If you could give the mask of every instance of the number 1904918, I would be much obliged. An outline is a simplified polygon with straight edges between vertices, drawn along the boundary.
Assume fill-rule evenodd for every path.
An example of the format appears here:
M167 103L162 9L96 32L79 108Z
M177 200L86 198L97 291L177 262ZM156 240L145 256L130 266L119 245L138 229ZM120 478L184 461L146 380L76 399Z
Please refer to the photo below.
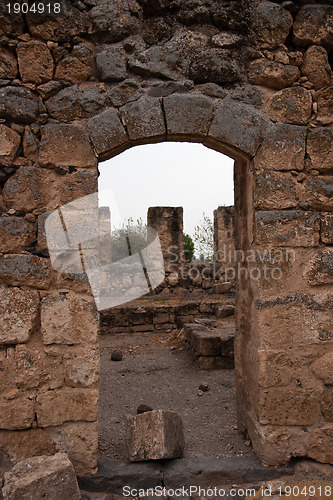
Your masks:
M7 12L10 14L21 14L19 13L25 14L29 13L50 14L61 14L61 3L51 3L36 2L29 4L25 2L21 3L15 2L17 3L8 3L6 6Z

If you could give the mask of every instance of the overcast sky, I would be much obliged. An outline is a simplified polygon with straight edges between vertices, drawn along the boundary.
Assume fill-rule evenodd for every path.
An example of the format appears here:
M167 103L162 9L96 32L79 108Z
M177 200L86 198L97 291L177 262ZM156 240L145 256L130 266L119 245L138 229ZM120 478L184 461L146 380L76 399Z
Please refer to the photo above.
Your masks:
M131 217L135 220L140 217L146 222L147 209L151 206L182 206L184 210L184 232L192 235L195 226L201 221L203 212L212 218L214 209L222 205L233 205L233 160L228 157L197 143L186 143L164 142L164 143L144 145L131 148L111 159L100 164L99 190L100 206L110 205L112 216L112 227L119 224L119 218L126 220Z

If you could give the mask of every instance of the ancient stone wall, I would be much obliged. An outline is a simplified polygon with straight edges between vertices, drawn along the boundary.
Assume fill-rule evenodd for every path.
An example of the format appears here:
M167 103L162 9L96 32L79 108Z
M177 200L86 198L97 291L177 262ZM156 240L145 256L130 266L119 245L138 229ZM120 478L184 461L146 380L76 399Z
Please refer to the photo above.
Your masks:
M235 158L235 222L236 248L244 252L238 283L235 350L239 416L239 427L247 431L261 460L268 465L282 463L294 456L306 456L333 464L332 379L332 246L333 242L332 195L333 88L330 63L332 47L332 6L304 0L281 2L260 1L172 0L84 0L66 4L66 12L16 14L3 3L0 8L0 180L1 184L0 329L0 448L13 462L34 455L67 451L78 474L91 474L97 465L98 348L98 315L86 281L79 274L60 274L50 267L43 224L48 213L68 202L97 191L97 164L133 145L168 140L197 141Z

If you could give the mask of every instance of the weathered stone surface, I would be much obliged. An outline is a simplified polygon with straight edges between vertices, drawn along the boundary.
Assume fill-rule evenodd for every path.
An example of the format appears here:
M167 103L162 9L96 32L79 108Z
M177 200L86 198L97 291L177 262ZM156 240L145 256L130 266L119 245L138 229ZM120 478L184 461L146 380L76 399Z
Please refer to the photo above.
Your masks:
M316 170L320 172L331 171L333 163L333 130L330 128L319 127L309 131L307 141L307 153L311 161L311 167Z
M333 86L318 90L315 95L315 99L318 105L318 113L316 118L318 122L324 125L332 124L333 120Z
M296 44L300 46L319 45L323 45L331 48L333 44L332 23L333 7L323 3L320 5L306 5L301 7L297 14L293 28L295 45Z
M111 102L114 107L120 107L124 105L129 102L138 100L140 98L144 91L140 84L135 80L129 80L129 79L117 85L112 85L107 91L108 97L110 98Z
M42 166L48 166L65 167L69 166L80 167L93 167L97 165L97 160L90 144L88 136L82 128L74 125L65 125L49 124L42 128L42 137L40 145L39 161Z
M327 215L322 218L321 225L321 239L322 243L329 245L333 245L333 216L331 215Z
M89 30L89 33L102 37L105 41L114 42L120 41L130 34L136 31L138 20L131 14L136 12L138 8L138 4L135 2L130 2L127 0L109 0L103 4L94 6L89 13L92 22L92 26Z
M66 9L65 13L61 15L55 15L48 16L44 14L40 14L29 12L26 17L26 21L28 25L30 33L35 37L44 40L57 42L58 41L66 41L71 38L82 33L85 33L87 28L87 21L86 14L79 11L76 7L70 6L70 9Z
M66 204L79 198L85 196L98 192L98 183L97 172L93 171L80 171L73 174L67 175L61 185L60 190L60 200L62 204Z
M24 31L25 26L22 12L16 15L8 15L8 12L2 7L0 14L0 36L11 36L9 35L16 36L22 34Z
M137 101L126 105L122 109L124 119L130 139L134 140L141 138L146 138L159 137L164 138L166 133L163 114L160 100L156 98L144 96Z
M45 392L37 396L37 419L39 427L44 427L60 425L69 421L96 421L98 414L98 389L65 388Z
M221 102L218 107L210 128L209 135L252 156L254 156L261 142L268 124L260 113L253 108L237 102Z
M36 456L45 455L51 455L55 452L53 443L44 429L36 429L21 430L21 432L9 431L0 430L0 448L5 451L14 465L22 460Z
M0 118L4 118L23 123L31 123L35 121L38 115L38 102L30 91L25 88L19 87L8 86L0 89Z
M126 442L129 460L134 461L179 458L183 455L185 443L184 439L182 419L177 413L165 410L155 410L130 417L127 422L126 437Z
M22 144L23 148L23 153L25 157L35 162L37 159L38 155L38 151L39 145L37 139L33 133L32 132L29 126L26 126Z
M94 57L94 48L92 44L86 42L74 46L71 54L67 55L62 59L57 66L55 74L55 78L65 82L74 83L82 82L88 80L93 75L95 67Z
M49 427L46 430L47 433L54 442L56 449L67 454L74 466L76 474L80 476L91 476L95 474L97 467L98 445L98 422L74 422L72 423L67 423L61 426Z
M31 82L36 84L40 84L53 78L54 62L50 51L45 43L37 40L32 40L28 42L22 42L18 44L17 51L19 71L23 82Z
M1 49L0 60L0 78L3 79L14 79L17 75L17 61L15 56L11 52L7 50L2 47Z
M329 249L324 249L318 251L309 262L305 264L304 271L304 276L307 282L311 285L333 284L333 251Z
M37 292L31 291L23 291L18 288L7 288L0 286L0 344L8 344L23 343L27 342L35 326L39 309L39 298Z
M220 47L229 47L238 44L242 39L241 37L235 34L227 32L220 32L212 37L212 43L217 46Z
M127 75L126 60L126 54L122 46L105 45L102 49L96 56L96 64L98 73L102 81L107 81L114 82L121 81L125 79Z
M307 77L309 81L313 84L315 89L319 89L325 87L329 85L331 81L332 72L329 64L327 52L323 47L317 46L312 46L307 49L304 55L304 59L301 68L302 74Z
M5 202L9 207L29 212L41 207L46 203L45 194L43 188L43 180L44 178L42 170L35 167L31 167L21 166L18 170L6 183L3 192Z
M333 352L328 352L322 356L320 356L317 360L312 363L311 368L317 377L323 381L325 385L333 385L333 373L332 369L333 363Z
M304 212L299 210L289 211L259 211L255 213L255 234L256 242L260 245L278 246L287 247L311 247L319 245L319 237L320 219L317 214L310 212Z
M4 500L27 500L30 498L46 498L50 500L57 500L61 498L65 498L69 500L80 500L81 497L74 469L66 454L61 453L51 456L42 456L30 458L16 464L13 469L5 474L4 486L2 491Z
M175 95L163 98L163 102L166 119L168 136L176 135L187 135L189 134L202 137L207 135L213 115L215 104L211 99L203 96L197 96L182 94L184 95Z
M41 318L43 342L47 345L52 344L67 344L71 345L76 344L84 344L88 343L93 344L97 342L98 330L98 319L93 300L70 292L63 296L51 295L43 298L41 304Z
M302 87L293 87L291 88L283 89L274 94L268 101L267 108L268 113L278 120L287 123L299 125L306 125L311 115L312 107L312 97L310 91L305 89Z
M186 74L189 66L189 60L188 58L176 43L171 42L162 46L158 46L152 47L137 55L130 57L128 61L129 66L132 71L142 76L155 77L174 80L181 74Z
M314 177L309 177L305 183L305 187L304 202L309 204L309 206L318 210L325 211L333 211L333 176L316 176Z
M323 398L320 405L322 413L324 417L327 422L333 422L333 394L332 387L325 387L324 390L323 394Z
M258 414L259 422L264 425L312 425L316 420L318 408L315 394L311 391L296 386L275 387L264 390L259 397L258 406L257 410ZM285 403L282 407L281 400Z
M212 82L220 84L227 83L232 83L241 80L241 70L237 63L231 56L229 50L213 49L199 50L191 57L191 61L189 69L189 77L196 83L201 83Z
M254 164L256 169L269 170L303 170L304 166L305 148L306 128L285 124L278 123L269 127L264 138L261 146L254 159Z
M13 430L26 429L31 427L33 422L35 418L35 403L32 397L25 396L23 397L10 400L0 400L0 428L6 430Z
M98 155L102 155L123 144L129 139L115 109L110 109L92 118L87 121L87 129L94 148Z
M0 165L10 165L14 159L17 153L18 149L20 145L21 139L20 135L13 130L9 128L2 124L0 126Z
M9 284L12 286L18 286L25 285L42 289L48 289L50 284L51 278L50 274L49 261L33 255L23 254L21 255L4 255L0 257L0 282Z
M277 62L264 59L258 59L251 62L250 61L248 74L250 82L257 85L261 85L278 89L282 89L288 87L298 79L300 75L299 69L295 66L288 65Z
M83 351L65 354L64 359L65 383L71 387L88 387L97 383L99 378L99 354L96 349L93 349L88 352Z
M279 5L270 1L266 1L260 3L256 9L256 13L257 25L256 30L257 42L260 47L269 49L273 49L284 43L288 35L293 22L292 14Z
M333 430L332 426L325 426L316 429L312 431L308 445L307 456L319 462L324 463L333 463Z
M92 84L87 84L85 85L76 85L65 88L56 94L56 96L48 100L46 104L48 110L51 116L61 121L68 122L80 118L87 118L97 114L107 106L108 102L107 94L103 91L101 91L98 85Z
M1 248L2 252L7 253L17 253L21 251L26 247L30 245L28 244L35 238L35 234L33 230L33 225L29 223L22 218L16 217L10 217L6 215L0 215L0 232Z
M257 209L266 210L278 210L297 207L299 198L299 187L293 176L288 173L278 173L261 171L255 173L254 180L254 204Z

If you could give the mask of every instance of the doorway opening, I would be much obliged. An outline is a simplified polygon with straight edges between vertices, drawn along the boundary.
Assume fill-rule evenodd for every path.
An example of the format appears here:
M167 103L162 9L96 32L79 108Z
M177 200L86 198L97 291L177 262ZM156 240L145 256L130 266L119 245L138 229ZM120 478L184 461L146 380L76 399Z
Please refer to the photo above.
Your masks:
M161 245L165 275L163 280L147 293L101 312L101 371L100 380L99 451L101 460L126 460L128 456L125 444L126 417L145 409L163 409L177 412L183 420L185 439L185 457L223 457L249 455L253 454L250 444L237 433L236 398L233 349L236 282L233 269L235 215L233 185L233 160L200 144L169 142L134 147L99 165L99 213L108 214L111 230L111 253L118 259L119 240L123 240L125 252L121 257L132 255L131 241L134 247L140 238L146 243L145 226L156 231ZM137 284L134 280L126 285L135 289Z

